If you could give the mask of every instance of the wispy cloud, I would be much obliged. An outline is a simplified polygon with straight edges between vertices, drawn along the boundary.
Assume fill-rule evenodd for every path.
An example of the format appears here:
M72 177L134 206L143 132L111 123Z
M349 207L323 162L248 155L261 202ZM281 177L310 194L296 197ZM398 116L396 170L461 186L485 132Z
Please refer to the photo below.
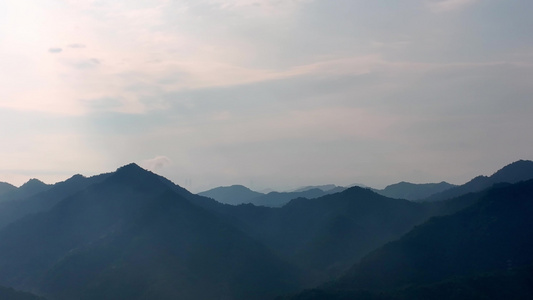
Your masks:
M432 11L437 12L446 12L453 11L465 8L479 1L480 0L437 0L429 3L429 6Z
M216 5L222 9L235 11L242 10L251 11L260 12L264 14L286 14L290 13L301 5L311 1L309 0L293 0L289 1L267 0L208 0L209 4Z
M54 53L59 53L63 51L63 49L61 48L50 48L49 47L48 52L52 53L56 54Z
M156 157L142 161L141 166L151 171L157 171L172 164L172 162L168 157L164 156L156 156Z
M75 49L77 48L78 49L87 47L85 46L87 45L76 43L72 43L74 44L69 44L68 47L71 48L75 48Z

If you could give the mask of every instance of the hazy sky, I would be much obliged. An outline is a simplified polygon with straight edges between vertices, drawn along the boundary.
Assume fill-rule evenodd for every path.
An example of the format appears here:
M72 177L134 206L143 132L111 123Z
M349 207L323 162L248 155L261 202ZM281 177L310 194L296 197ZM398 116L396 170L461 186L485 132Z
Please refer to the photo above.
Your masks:
M19 185L33 176L51 184L77 173L92 175L109 171L133 161L158 173L191 190L198 191L220 185L243 184L255 189L270 188L281 189L303 185L334 183L341 185L361 183L378 188L398 181L463 183L478 174L488 175L514 160L533 158L533 0L103 0L1 0L0 5L0 180Z

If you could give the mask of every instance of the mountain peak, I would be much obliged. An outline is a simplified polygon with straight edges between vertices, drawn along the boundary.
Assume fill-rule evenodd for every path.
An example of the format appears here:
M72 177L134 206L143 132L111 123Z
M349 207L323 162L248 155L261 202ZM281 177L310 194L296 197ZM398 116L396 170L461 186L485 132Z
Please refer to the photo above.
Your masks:
M138 164L134 163L130 163L128 164L120 167L115 171L125 171L127 172L136 170L139 171L141 170L146 171L145 169L141 168Z
M166 179L152 172L145 169L134 163L130 163L130 164L120 167L113 173L110 176L106 181L111 181L117 183L134 186L138 189L151 189L149 190L158 189L166 189L175 186L171 183L166 181Z
M525 180L533 178L533 161L525 160L519 160L506 166L494 173L491 177L494 182L503 182L514 183Z
M115 177L132 178L141 178L156 177L156 174L153 173L141 167L135 163L132 163L125 165L118 168L114 173Z
M254 191L242 185L233 185L231 186L227 186L217 187L197 194L199 195L207 197L214 199L219 202L232 205L236 205L246 203L250 203L254 199L258 197L264 195Z
M21 186L20 187L20 188L37 187L42 186L46 186L46 184L38 179L34 178L33 178L29 180Z

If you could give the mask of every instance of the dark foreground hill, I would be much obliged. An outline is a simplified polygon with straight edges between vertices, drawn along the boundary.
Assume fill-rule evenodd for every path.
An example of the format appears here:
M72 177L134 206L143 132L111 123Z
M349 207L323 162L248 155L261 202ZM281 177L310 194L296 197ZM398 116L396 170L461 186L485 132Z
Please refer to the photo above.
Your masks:
M315 300L319 299L336 300L409 300L418 299L447 300L451 299L458 300L486 300L495 299L528 300L533 299L533 266L523 268L513 269L506 271L476 274L472 276L461 276L431 284L425 285L416 285L392 291L345 290L321 289L307 290L295 296L278 297L278 300L284 299L301 300Z
M28 216L9 225L0 231L0 282L5 285L38 292L50 299L267 299L300 287L301 273L262 245L228 224L221 221L207 211L189 202L158 176L132 164L119 169L104 180L66 198L46 212Z
M527 299L532 294L533 234L533 180L525 182L491 189L474 205L453 215L436 217L417 227L397 241L389 243L366 256L344 276L320 289L306 292L293 299L390 299L404 299L437 299L429 295L447 295L451 297L442 299ZM502 298L495 296L510 294Z
M0 285L0 299L5 300L46 300L45 298L41 297L28 293L15 290L11 288L1 287Z

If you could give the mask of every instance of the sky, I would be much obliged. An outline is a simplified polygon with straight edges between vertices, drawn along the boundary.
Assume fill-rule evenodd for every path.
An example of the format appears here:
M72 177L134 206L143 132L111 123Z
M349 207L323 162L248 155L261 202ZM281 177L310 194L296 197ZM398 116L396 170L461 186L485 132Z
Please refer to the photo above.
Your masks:
M0 6L0 180L18 185L34 177L51 184L79 173L88 176L111 171L132 161L194 192L225 185L242 184L256 190L269 188L281 190L307 185L328 184L349 185L357 183L379 188L402 180L418 183L447 181L459 185L480 174L489 175L517 159L533 159L533 17L533 0L112 0L2 0Z

